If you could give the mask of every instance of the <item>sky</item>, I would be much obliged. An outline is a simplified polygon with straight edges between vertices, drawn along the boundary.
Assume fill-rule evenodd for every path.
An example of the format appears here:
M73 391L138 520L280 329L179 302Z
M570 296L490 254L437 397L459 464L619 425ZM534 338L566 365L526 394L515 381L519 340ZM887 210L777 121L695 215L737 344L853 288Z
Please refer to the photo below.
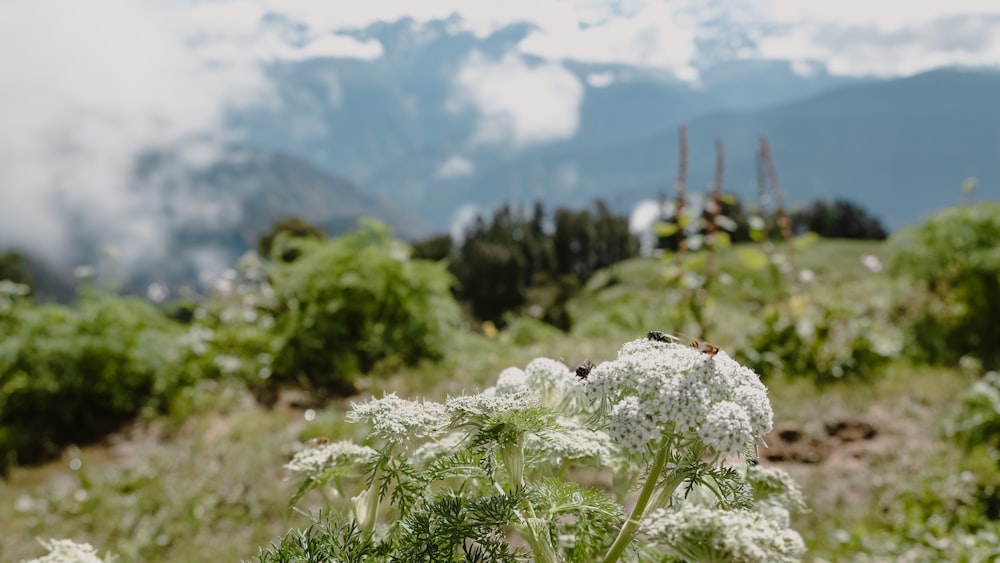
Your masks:
M512 23L530 22L532 31L508 53L496 59L472 52L454 78L451 107L475 109L481 123L470 143L525 146L571 136L577 128L584 84L564 66L567 61L622 63L648 68L695 84L706 59L787 59L803 74L822 68L833 74L860 76L904 76L946 65L1000 66L1000 0L712 0L708 1L568 0L213 0L0 0L0 249L17 248L58 261L69 258L84 228L87 244L114 246L123 263L136 264L163 257L165 235L183 225L211 221L224 225L239 220L235 202L219 197L207 202L176 188L169 195L158 177L137 188L133 174L136 156L155 150L175 150L186 167L210 165L221 146L233 140L221 125L228 111L280 103L263 69L270 62L330 56L374 60L385 54L379 41L357 39L348 33L376 22L412 18L416 28L431 20L449 18L451 29L485 36ZM440 164L441 177L468 173L472 164L458 157ZM607 85L613 77L596 74L585 79L592 86ZM274 15L299 25L297 29L271 24ZM542 64L528 64L529 57L541 57Z

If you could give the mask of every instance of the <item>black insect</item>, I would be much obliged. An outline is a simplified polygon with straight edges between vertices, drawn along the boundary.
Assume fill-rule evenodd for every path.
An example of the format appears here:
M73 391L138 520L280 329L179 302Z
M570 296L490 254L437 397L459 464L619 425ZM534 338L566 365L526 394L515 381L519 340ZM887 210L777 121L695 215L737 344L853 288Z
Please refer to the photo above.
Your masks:
M679 338L661 331L654 330L650 330L647 335L647 338L650 340L660 342L675 342L679 341Z
M586 359L584 362L577 366L576 370L576 374L579 378L583 380L587 378L591 371L595 366L593 363Z

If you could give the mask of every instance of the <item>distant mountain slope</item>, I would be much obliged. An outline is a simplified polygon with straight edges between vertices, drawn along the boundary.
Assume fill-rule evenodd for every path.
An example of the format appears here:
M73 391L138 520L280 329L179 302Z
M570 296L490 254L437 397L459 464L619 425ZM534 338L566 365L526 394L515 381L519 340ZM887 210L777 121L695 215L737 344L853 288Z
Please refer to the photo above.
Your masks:
M468 61L495 62L511 57L529 67L544 63L535 57L518 55L517 45L532 29L526 24L510 25L484 37L458 29L449 19L418 24L406 18L392 23L377 23L350 33L361 40L378 40L385 51L377 60L321 59L271 64L267 70L275 85L276 103L232 113L227 126L247 143L300 156L323 170L349 178L360 186L412 203L436 197L441 165L456 156L483 171L518 156L535 157L540 152L551 155L645 138L668 126L716 111L754 109L801 98L852 80L820 73L808 76L794 73L786 61L737 61L706 67L700 85L682 82L660 71L619 64L600 64L565 61L558 63L575 76L582 88L579 127L572 137L555 143L518 147L470 142L482 118L472 106L455 102L464 98L456 82Z
M73 264L96 264L98 276L122 277L127 291L142 291L149 282L198 285L234 265L239 256L256 246L259 237L271 229L276 220L293 215L315 224L334 236L354 227L361 216L375 217L389 224L397 237L412 240L424 238L432 234L429 225L410 211L365 192L347 180L322 171L298 157L258 148L231 147L207 163L195 163L183 157L183 151L148 154L136 166L134 190L143 203L135 221L148 222L140 257L129 253L127 262L119 264L104 251L134 243L123 239L114 225L80 225L73 233L73 245L66 263L48 263L26 256L43 294L64 300L72 295Z
M980 197L1000 197L1000 77L1000 73L951 70L940 70L904 79L855 85L768 109L735 113L718 113L695 119L688 124L690 147L689 184L695 190L709 185L714 168L713 140L720 136L726 144L726 188L749 198L753 194L756 175L754 153L760 133L769 135L784 189L792 202L804 202L817 198L849 197L883 218L893 228L918 220L922 214L959 201L961 182L970 175L980 178ZM537 186L531 197L544 195L558 203L581 202L601 196L623 210L643 198L671 192L677 165L677 129L673 126L651 137L614 146L553 155L529 154L468 177L436 186L436 193L454 204L469 202L490 205L503 201L526 185ZM436 221L447 220L438 213Z

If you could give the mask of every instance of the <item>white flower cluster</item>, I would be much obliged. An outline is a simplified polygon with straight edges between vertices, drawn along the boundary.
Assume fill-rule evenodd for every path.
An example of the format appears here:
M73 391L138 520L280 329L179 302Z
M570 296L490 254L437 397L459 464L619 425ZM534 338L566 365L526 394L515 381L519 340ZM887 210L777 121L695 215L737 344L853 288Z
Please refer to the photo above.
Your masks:
M722 510L691 503L686 503L675 509L657 509L643 522L642 531L652 541L668 546L677 556L694 561L729 561L745 563L778 563L800 561L805 552L805 545L799 534L762 514L749 510Z
M373 427L373 436L397 443L435 435L447 426L448 420L443 404L432 402L421 402L405 400L392 393L381 398L359 404L353 403L346 419L351 422L366 421Z
M711 354L680 344L641 339L625 343L616 360L599 364L590 373L584 386L587 399L604 407L610 414L608 431L613 440L628 451L641 452L666 431L683 439L699 439L722 456L739 455L772 429L773 413L765 388L756 373L738 363L722 351Z
M481 418L489 418L522 412L537 406L540 399L535 395L523 391L519 393L500 395L483 393L453 397L448 398L444 406L448 413L454 417Z
M484 393L498 395L510 395L524 393L530 393L538 396L542 404L553 407L572 404L579 406L585 404L580 380L563 362L543 357L532 360L523 371L516 367L506 368L499 376L496 386Z
M609 448L610 438L606 432L592 429L580 425L569 419L559 419L559 429L544 432L540 434L530 433L526 435L524 445L526 450L533 453L534 459L557 466L567 460L593 460L602 465L608 464L612 454Z
M789 474L781 469L757 466L746 468L746 479L752 488L755 499L754 504L754 510L763 514L785 527L790 527L791 513L799 513L807 510L807 504L805 498L795 482Z
M89 543L77 543L71 540L65 539L59 540L54 539L41 542L44 547L49 550L48 554L40 558L33 559L24 563L105 563L97 554L95 549Z
M351 465L366 462L377 453L374 449L345 440L308 448L297 453L284 467L294 472L314 475L330 467Z

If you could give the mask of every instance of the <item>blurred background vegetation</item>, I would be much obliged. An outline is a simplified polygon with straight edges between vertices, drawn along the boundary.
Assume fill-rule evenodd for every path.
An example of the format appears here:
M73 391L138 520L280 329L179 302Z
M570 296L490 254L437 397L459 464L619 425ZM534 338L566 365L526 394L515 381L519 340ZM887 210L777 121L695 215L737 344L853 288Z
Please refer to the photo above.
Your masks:
M17 254L0 256L0 468L6 476L0 484L0 560L17 560L38 554L34 536L87 540L128 560L165 561L246 558L291 527L306 527L309 521L286 509L291 492L279 466L311 437L360 438L342 419L347 402L385 391L436 398L489 383L503 368L542 355L575 364L610 359L621 343L655 329L709 340L758 371L774 396L777 425L761 463L779 463L805 485L813 510L796 523L811 548L810 558L832 560L987 560L996 556L1000 526L1000 385L993 371L1000 365L1000 202L983 202L947 209L888 238L876 219L851 202L818 203L788 214L784 231L781 212L746 211L732 196L724 196L716 209L661 224L656 253L643 256L626 223L599 200L581 211L505 208L476 221L461 237L440 236L408 246L374 220L336 239L298 218L283 219L206 294L155 304L81 278L74 300L64 304L34 299L31 277ZM314 508L339 501L314 497Z

